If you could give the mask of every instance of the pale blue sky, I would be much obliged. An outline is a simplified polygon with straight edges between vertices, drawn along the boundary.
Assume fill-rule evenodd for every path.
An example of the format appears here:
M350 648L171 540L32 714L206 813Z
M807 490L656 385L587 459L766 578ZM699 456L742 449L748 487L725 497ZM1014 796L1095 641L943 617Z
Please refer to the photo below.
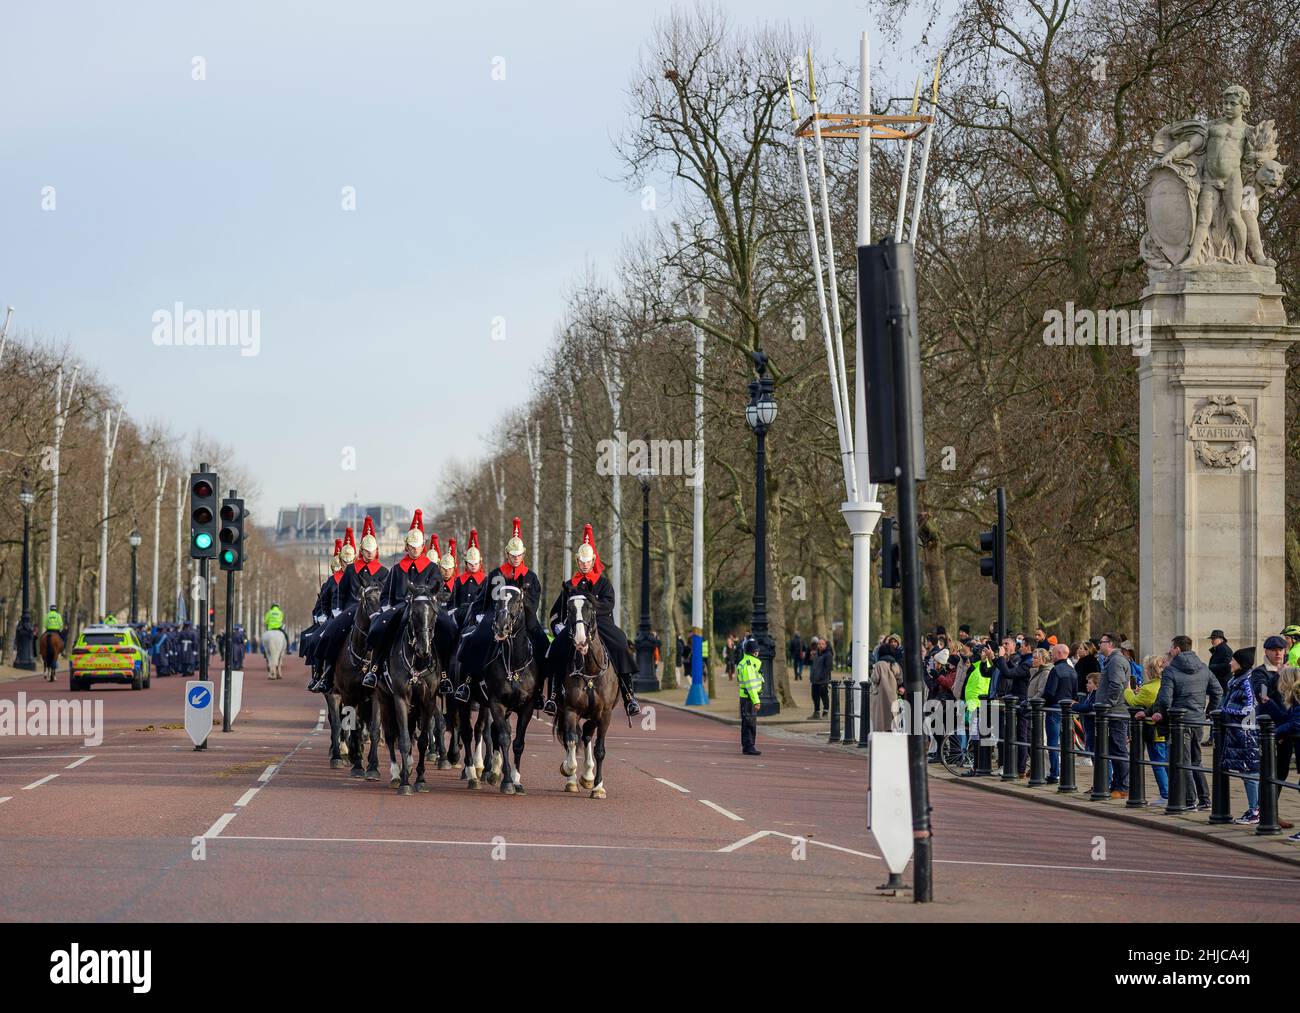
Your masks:
M180 433L201 427L233 446L261 483L260 515L305 499L336 507L352 497L420 506L431 493L441 461L477 454L509 384L523 397L563 307L562 292L587 263L611 264L624 238L647 224L639 195L620 184L611 139L625 119L625 87L652 22L671 3L608 3L226 2L205 5L151 2L9 4L0 23L5 50L0 69L0 304L15 304L14 330L67 340L116 387L137 420L165 419ZM152 314L179 301L193 309L261 309L261 355L246 358L230 348L159 348L151 342ZM794 5L759 0L724 4L743 23L790 16L815 26L827 55L856 60L856 35L870 24L865 4L811 0ZM189 381L201 369L205 392L232 390L230 416L204 417ZM360 382L374 390L372 411L333 411L325 404ZM491 319L505 316L507 340L491 341ZM344 186L356 187L356 211L340 210ZM406 465L414 436L424 448L418 469ZM41 210L45 186L56 188L56 211ZM206 81L191 78L194 56L206 60ZM916 67L910 52L895 63L904 78ZM347 445L356 449L356 471L340 466ZM490 76L497 56L505 59L505 81Z

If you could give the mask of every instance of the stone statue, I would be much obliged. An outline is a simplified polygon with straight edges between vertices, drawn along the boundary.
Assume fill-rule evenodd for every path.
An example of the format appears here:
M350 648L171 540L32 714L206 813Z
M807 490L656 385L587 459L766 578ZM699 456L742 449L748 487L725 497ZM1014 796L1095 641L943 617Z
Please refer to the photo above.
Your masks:
M1280 185L1286 167L1277 161L1278 143L1274 120L1265 120L1253 126L1244 121L1251 103L1247 90L1237 85L1226 87L1220 98L1221 117L1207 121L1196 119L1175 122L1159 129L1151 145L1157 158L1148 171L1146 194L1147 231L1142 238L1141 253L1148 265L1156 269L1189 268L1218 263L1272 267L1276 264L1264 254L1258 231L1259 197L1271 195Z

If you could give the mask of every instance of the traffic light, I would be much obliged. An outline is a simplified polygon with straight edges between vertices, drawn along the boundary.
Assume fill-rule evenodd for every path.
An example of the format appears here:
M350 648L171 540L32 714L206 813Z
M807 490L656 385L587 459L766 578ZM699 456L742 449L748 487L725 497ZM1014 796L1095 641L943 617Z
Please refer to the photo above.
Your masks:
M881 521L881 557L882 563L881 586L885 588L896 588L901 587L900 549L897 541L898 527L897 519L885 516Z
M980 532L979 536L980 550L990 554L980 559L980 572L981 576L990 578L995 584L1002 584L1004 569L1004 550L1005 542L996 523L990 530Z
M190 536L190 559L211 559L217 557L217 492L218 478L215 472L199 471L191 474L190 494L191 529Z
M244 554L244 520L245 516L244 499L229 497L222 501L220 512L221 526L219 534L220 544L219 561L220 569L224 571L239 571L243 570Z

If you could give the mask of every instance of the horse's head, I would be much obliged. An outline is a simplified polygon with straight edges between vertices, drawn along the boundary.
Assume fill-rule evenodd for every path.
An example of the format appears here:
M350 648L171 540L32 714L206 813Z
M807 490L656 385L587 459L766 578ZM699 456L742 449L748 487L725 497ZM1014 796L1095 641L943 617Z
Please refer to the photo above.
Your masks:
M423 593L413 593L408 595L405 621L405 643L415 667L420 671L427 669L434 659L434 632L439 611L439 605L434 597Z
M524 598L522 589L512 585L504 583L493 589L493 595L496 600L492 624L495 639L501 641L513 638L523 623L524 615Z
M568 628L571 632L575 648L583 656L590 654L593 662L600 667L604 665L604 647L596 627L595 600L589 595L574 595L568 599L567 614Z
M383 589L376 583L363 588L360 594L358 607L354 624L361 632L368 632L370 621L370 616L379 609Z

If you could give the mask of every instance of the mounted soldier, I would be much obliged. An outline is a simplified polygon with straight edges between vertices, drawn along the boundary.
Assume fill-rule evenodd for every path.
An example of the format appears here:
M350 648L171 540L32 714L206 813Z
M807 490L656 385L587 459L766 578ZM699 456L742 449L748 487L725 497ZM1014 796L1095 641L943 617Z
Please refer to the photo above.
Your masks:
M637 669L626 635L613 621L615 594L594 546L592 524L587 524L577 554L577 571L562 586L549 615L549 623L556 638L552 647L548 664L550 672L548 698L543 710L548 714L555 714L555 695L573 659L574 645L571 631L566 628L570 598L583 595L593 602L595 623L617 674L619 690L629 717L637 715L640 709L633 690L633 678Z
M521 536L521 520L516 516L513 521L513 536L506 542L504 562L488 574L480 586L479 593L470 607L461 644L460 659L461 671L473 678L487 661L493 644L492 624L482 622L482 617L490 615L495 611L496 600L507 586L518 588L523 594L523 613L528 636L538 668L541 669L550 645L537 617L541 591L540 579L525 564L525 546ZM456 689L456 700L468 703L470 692L467 680ZM471 532L471 543L476 543L476 534Z
M363 590L372 585L382 586L389 571L378 561L378 545L372 519L367 515L364 522L360 556L357 558L353 530L347 527L340 557L345 565L338 589L340 613L325 627L317 653L322 663L321 675L307 687L314 692L328 692L337 654L352 625Z
M340 555L343 543L343 539L335 539L333 550L329 563L330 573L323 582L312 610L313 625L303 632L299 640L299 655L307 661L312 670L314 680L320 677L320 664L316 656L320 638L327 623L338 613L337 600L339 584L342 578L343 564Z
M482 560L476 529L471 529L468 545L465 554L465 571L458 576L455 582L453 601L451 605L458 628L464 633L469 625L469 612L481 592L486 576L482 568Z
M376 685L377 677L383 675L386 657L405 615L408 596L413 593L435 596L442 586L442 578L437 564L439 558L436 537L426 544L421 509L416 509L405 540L406 555L388 571L378 613L371 616L367 647L373 661L363 680L363 686L371 688Z

